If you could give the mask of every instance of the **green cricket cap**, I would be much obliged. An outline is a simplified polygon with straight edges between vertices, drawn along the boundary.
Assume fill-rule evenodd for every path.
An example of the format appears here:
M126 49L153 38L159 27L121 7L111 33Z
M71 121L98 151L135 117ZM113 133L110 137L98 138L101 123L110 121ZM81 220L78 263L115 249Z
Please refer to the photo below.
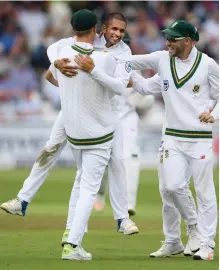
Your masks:
M98 22L96 15L91 11L86 9L81 9L73 14L71 20L71 24L74 30L79 31L85 31L90 29L95 26Z
M129 46L130 46L131 40L130 36L128 32L125 32L124 39L123 37L123 42L124 42Z
M167 28L161 31L163 32L169 36L175 39L175 38L188 37L192 39L193 40L199 41L199 34L197 28L188 22L184 20L177 20Z

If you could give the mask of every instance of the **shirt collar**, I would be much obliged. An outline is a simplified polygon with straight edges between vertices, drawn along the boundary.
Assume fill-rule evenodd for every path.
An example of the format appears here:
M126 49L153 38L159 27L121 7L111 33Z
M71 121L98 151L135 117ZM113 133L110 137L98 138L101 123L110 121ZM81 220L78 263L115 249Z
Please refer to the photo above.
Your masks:
M75 46L76 45L81 48L88 50L93 49L93 45L89 43L81 42L75 42Z
M119 43L121 42L119 42L115 45L112 46L108 48L106 46L106 40L103 34L101 37L97 37L97 38L96 40L95 38L95 45L93 45L99 49L103 49L110 50L115 49L119 47ZM96 41L97 40L97 42Z

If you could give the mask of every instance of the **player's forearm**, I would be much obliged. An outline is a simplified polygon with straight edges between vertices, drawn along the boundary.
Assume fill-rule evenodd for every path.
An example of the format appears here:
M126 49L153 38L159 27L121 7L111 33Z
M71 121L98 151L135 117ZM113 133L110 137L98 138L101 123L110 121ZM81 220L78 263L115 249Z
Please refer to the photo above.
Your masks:
M118 77L119 78L115 78L111 77L105 73L100 69L96 67L90 72L90 73L93 78L99 82L102 86L115 93L116 94L120 95L124 94L127 90L126 88L128 83L124 82L122 78Z
M160 52L156 52L158 53L154 53L143 55L133 55L128 58L132 65L132 69L135 70L141 70L152 69L156 71L157 73L158 69L158 66L160 54Z
M133 89L137 92L143 95L152 95L157 94L161 92L160 81L160 79L158 75L157 74L151 78L146 79L141 76L135 72L133 72L131 77L133 81Z
M47 80L52 84L57 87L59 87L58 81L54 79L54 78L50 70L49 69L46 73L46 77L45 75L46 80Z

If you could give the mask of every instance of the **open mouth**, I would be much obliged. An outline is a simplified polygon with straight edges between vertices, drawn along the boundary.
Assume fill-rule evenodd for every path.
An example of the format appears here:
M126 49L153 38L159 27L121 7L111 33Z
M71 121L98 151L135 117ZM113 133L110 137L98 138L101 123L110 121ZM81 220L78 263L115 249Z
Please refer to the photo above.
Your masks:
M174 48L170 48L169 46L168 51L169 49L169 53L171 53L175 52L175 49Z

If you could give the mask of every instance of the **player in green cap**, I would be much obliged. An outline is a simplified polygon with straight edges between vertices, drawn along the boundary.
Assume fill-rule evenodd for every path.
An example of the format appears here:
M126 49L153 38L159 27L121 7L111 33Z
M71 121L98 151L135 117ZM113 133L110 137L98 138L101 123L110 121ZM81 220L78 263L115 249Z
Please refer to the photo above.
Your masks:
M26 207L45 180L50 169L66 144L66 133L64 129L62 116L61 112L58 116L53 128L50 139L47 143L42 152L42 153L35 163L30 175L26 180L23 187L20 191L17 198L5 203L0 207L13 214L25 215ZM115 131L114 137L115 137L111 155L111 162L108 167L109 173L111 195L110 195L112 206L114 203L114 217L118 223L118 231L129 235L134 233L138 233L138 229L133 221L129 220L127 204L126 187L123 170L123 166L122 162L123 158L121 148L122 147L120 125L117 125L117 132ZM120 40L124 37L125 28L127 24L125 18L119 13L114 13L109 15L103 28L104 35L95 39L95 45L97 49L107 52L111 52L117 55L127 56L130 55L130 50L128 46ZM62 245L66 242L69 234L69 230L72 224L74 216L75 202L72 198L76 195L75 193L79 191L78 179L80 178L78 173L72 193L69 206L70 208L65 232L62 241ZM65 46L74 46L74 50L80 50L82 54L84 52L75 45L76 41L75 36L67 39L62 40L55 44L55 49L52 48L52 57L58 60L60 49ZM83 29L78 23L81 15L85 16L85 11L75 14L71 20L73 29L77 36L84 34L90 34L90 30L86 28L89 24L85 24ZM122 69L119 77L123 77L124 73L129 75L131 70L129 65L123 66L123 61L121 61ZM89 11L86 11L91 19L95 18ZM113 85L114 90L119 91L119 86ZM40 166L42 161L45 166ZM93 20L93 24L97 21ZM63 72L62 68L59 69ZM117 46L112 46L114 44ZM26 204L23 208L25 202Z
M159 51L146 55L134 55L129 58L134 69L140 70L149 69L153 69L159 73L163 98L165 103L165 108L167 123L167 127L165 131L164 148L162 155L163 159L163 179L160 179L160 191L163 201L165 200L176 207L188 226L189 239L187 244L191 251L195 252L193 258L196 260L212 260L214 257L215 238L217 222L217 207L215 189L213 181L212 154L212 125L218 118L219 80L219 69L217 63L211 58L197 50L195 46L196 42L199 41L199 34L197 30L193 25L186 21L178 20L169 27L164 30L168 51ZM161 248L149 256L153 257L165 257L173 254L177 254L181 249L180 237L168 240L166 238ZM198 208L198 219L195 213L187 193L187 177L190 171L192 174L196 193ZM134 89L143 93L144 85L140 78L134 78ZM167 228L172 228L173 222L172 213L164 215ZM212 112L209 111L209 99L218 101Z
M79 70L77 76L70 78L66 77L51 64L50 70L54 78L58 81L61 95L61 105L65 132L77 165L77 177L72 196L72 206L70 210L72 217L69 234L62 253L62 259L78 260L77 259L88 260L92 257L81 248L81 243L88 221L104 172L105 168L109 163L114 142L113 138L116 121L115 109L112 105L116 94L124 94L132 71L127 69L128 64L125 60L118 61L109 53L94 51L92 44L93 44L96 33L95 21L93 13L87 10L80 10L73 15L71 22L76 36L74 45L61 46L58 50L58 56L60 59L67 58L71 60L71 64L76 65L76 57L86 59L90 56L96 64L96 68L92 69L89 74ZM134 223L127 219L121 221L122 231L124 233L124 227L128 226L133 228L133 233L137 233L138 230ZM99 78L106 74L104 83ZM126 193L126 185L123 187Z

